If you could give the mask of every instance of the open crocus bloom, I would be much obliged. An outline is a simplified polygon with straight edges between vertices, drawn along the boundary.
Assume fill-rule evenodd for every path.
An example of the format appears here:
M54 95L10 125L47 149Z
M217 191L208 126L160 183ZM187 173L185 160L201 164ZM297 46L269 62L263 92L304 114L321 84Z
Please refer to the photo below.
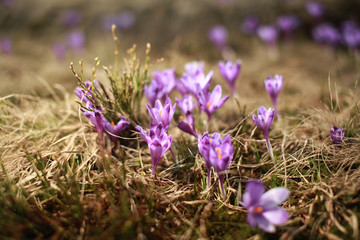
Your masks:
M212 93L208 91L204 92L199 92L198 97L201 110L205 111L208 116L209 120L216 110L217 110L226 102L229 97L229 95L222 98L221 99L222 91L221 87L220 85L216 85Z
M247 220L250 226L254 228L258 226L267 232L275 233L275 225L281 225L286 223L289 217L289 215L285 210L277 206L289 198L289 192L286 188L280 187L274 188L266 192L264 186L259 180L253 180L248 182L246 186L246 191L243 196L242 202L239 203L248 210L247 216Z
M152 160L152 174L154 177L156 169L160 161L163 156L170 148L172 144L172 135L167 135L166 131L161 122L160 123L152 122L150 126L150 128L149 133L142 129L141 126L137 126L135 130L139 131L139 136L143 138L148 144L149 149Z
M156 100L159 99L163 101L161 102L165 102L166 98L170 95L171 91L174 89L176 80L175 79L175 69L166 69L162 71L155 71L153 75L153 79L149 85L144 86L144 92L145 94L152 106L154 106Z
M121 117L121 118L116 125L113 122L109 123L104 117L103 126L105 132L116 145L118 141L118 135L130 125L130 122L126 120L126 118L125 117Z
M161 103L159 99L155 101L155 107L153 108L146 104L147 109L151 117L156 123L160 123L161 122L166 131L167 131L174 114L176 106L176 102L172 107L170 98L167 98L164 107Z
M263 106L261 106L258 110L258 115L257 117L254 113L253 116L253 120L257 127L261 129L263 131L265 138L268 138L269 132L269 130L274 118L274 109L269 108L268 110Z

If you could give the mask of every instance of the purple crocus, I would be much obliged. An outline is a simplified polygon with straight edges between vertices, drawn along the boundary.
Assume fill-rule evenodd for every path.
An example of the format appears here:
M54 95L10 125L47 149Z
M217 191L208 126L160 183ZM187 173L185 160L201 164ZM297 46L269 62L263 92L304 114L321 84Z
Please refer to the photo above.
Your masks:
M228 32L226 28L224 26L220 25L216 25L209 30L208 35L209 40L222 52L224 50L228 47Z
M209 157L209 161L212 167L213 167L219 178L222 195L224 200L226 197L224 186L223 175L224 177L224 172L230 165L231 161L233 157L234 148L231 143L231 139L229 134L223 139L219 138L221 137L216 133L214 133L213 136L215 135L214 140L210 141Z
M214 72L210 71L206 76L202 71L198 71L195 75L189 75L191 74L184 73L180 80L185 93L189 93L194 95L197 99L199 92L207 92Z
M161 103L159 99L155 101L155 105L154 108L153 108L147 104L146 105L148 111L150 115L154 122L158 123L162 122L163 128L167 131L174 114L176 107L176 102L172 107L170 98L167 98L164 107Z
M191 76L197 76L195 75L199 72L203 72L204 70L204 62L202 61L194 61L186 63L184 67L187 74L189 74Z
M194 136L194 137L198 137L198 135L195 129L194 121L194 117L192 114L188 116L186 120L181 116L178 124L178 128L184 132L185 132Z
M68 10L64 12L63 11L61 18L61 19L63 23L66 27L74 27L81 23L82 18L82 14L79 12L75 10Z
M246 191L243 196L242 200L240 204L247 209L247 220L250 226L254 229L257 225L262 229L267 232L274 233L276 230L274 225L282 225L286 223L289 218L289 215L287 211L278 206L280 204L288 199L290 193L288 189L281 187L274 188L266 192L263 183L257 180L252 180L246 184Z
M324 23L315 27L312 31L313 38L319 43L334 47L335 46L341 43L341 36L338 30L330 24L326 23Z
M12 42L10 38L5 38L0 40L0 48L2 53L7 54L11 54L12 48Z
M253 116L253 120L257 127L261 129L265 137L267 147L270 155L275 165L275 161L271 145L269 141L269 130L274 118L275 114L275 113L274 109L269 108L268 110L263 106L262 106L257 110L258 115L257 117L254 113Z
M285 39L290 39L292 34L298 28L300 24L300 22L299 18L295 15L284 15L277 18L277 25L280 31Z
M344 42L347 47L352 50L355 50L360 47L360 29L354 21L347 21L342 24L342 34Z
M84 115L90 120L95 127L100 137L102 136L103 130L104 119L105 119L101 111L95 109L94 111L86 111L82 110Z
M321 3L315 2L311 1L313 2L308 2L306 5L306 9L309 15L318 20L319 20L324 16L325 12L325 7Z
M210 120L213 113L217 110L226 102L229 97L229 95L225 96L226 97L221 98L222 93L222 89L220 85L216 85L212 93L209 92L211 91L202 92L202 91L198 93L198 98L201 110L205 111L208 117L208 120Z
M197 104L197 103L194 104L192 96L188 95L185 95L183 99L175 98L177 105L183 113L187 116L190 114L192 115L193 111Z
M58 60L64 60L65 58L66 53L67 49L66 51L66 46L64 44L60 43L55 43L53 46L53 52L55 56Z
M152 122L150 126L150 128L149 133L142 129L141 126L136 126L136 129L139 133L140 137L141 137L147 142L152 160L152 175L155 176L155 172L158 165L160 161L163 156L170 148L172 144L172 139L173 141L172 135L167 136L166 130L161 122L160 123Z
M195 130L194 124L194 120L193 111L197 104L195 104L194 105L192 96L188 95L185 95L183 99L174 98L177 104L177 105L184 114L186 116L186 120L181 116L180 115L180 120L178 124L179 129L196 137L197 137L197 134Z
M330 130L330 136L333 142L335 150L336 148L336 146L344 140L344 136L345 132L343 128L339 128L335 126L333 126Z
M277 102L278 96L282 88L283 84L283 76L279 75L275 75L274 77L270 76L265 80L265 87L267 91L270 96L275 109L275 115L278 116L278 106Z
M278 37L278 32L276 28L274 26L270 25L262 25L264 26L260 26L257 30L257 33L260 39L264 42L270 47L274 47L276 44Z
M86 39L84 34L83 31L79 30L75 30L69 33L71 34L68 35L67 42L68 46L72 49L77 53L79 53L84 50L85 41Z
M83 89L79 87L78 86L74 92L78 97L79 99L85 103L87 108L94 110L96 109L101 111L101 107L92 105L97 103L95 98L94 97L92 92L97 92L98 84L96 80L95 79L93 84L91 81L86 81L85 80L84 85L86 89Z
M241 69L241 62L242 61L238 60L234 63L230 61L222 62L222 61L218 63L218 65L220 73L229 85L234 96L236 93L236 89L235 85L236 81L237 78L240 73Z
M150 84L151 85L144 86L144 92L152 106L154 106L156 100L159 99L163 102L165 102L166 98L168 97L175 86L175 69L166 69L162 71L155 71L153 74L153 78Z
M243 21L241 25L241 28L244 33L248 35L252 35L256 33L256 31L260 24L258 17L251 15L249 16L247 16Z
M117 124L115 126L114 122L108 122L104 117L103 124L103 128L105 132L110 138L115 145L117 145L118 141L118 135L130 125L130 122L126 120L126 118L125 117L121 117Z

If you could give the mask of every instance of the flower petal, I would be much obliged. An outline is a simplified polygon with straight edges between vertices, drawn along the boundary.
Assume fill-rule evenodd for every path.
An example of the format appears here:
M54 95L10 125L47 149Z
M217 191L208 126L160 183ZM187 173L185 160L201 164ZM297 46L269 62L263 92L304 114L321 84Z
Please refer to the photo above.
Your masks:
M268 191L261 196L260 203L265 209L269 209L274 207L280 204L286 200L287 199L288 199L290 193L288 189L281 187L276 187L278 188L274 188Z
M248 204L250 205L258 202L265 191L265 188L263 184L258 180L253 180L249 182L248 182L246 186L246 191L245 195L247 193L249 194L248 198ZM248 207L250 206L245 206Z
M264 216L260 214L255 214L257 215L254 215L255 220L260 228L267 232L272 233L274 233L276 231L275 226L268 221Z
M279 207L269 210L263 212L263 216L270 222L273 224L277 225L281 225L285 223L289 219L289 215L287 211Z

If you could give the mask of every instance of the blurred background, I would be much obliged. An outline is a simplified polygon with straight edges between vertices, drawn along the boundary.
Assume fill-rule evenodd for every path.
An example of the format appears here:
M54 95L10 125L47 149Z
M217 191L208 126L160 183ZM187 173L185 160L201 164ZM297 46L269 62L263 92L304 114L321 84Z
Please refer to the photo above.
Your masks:
M59 1L37 0L0 0L0 76L1 82L0 97L13 93L23 93L47 96L48 92L43 90L49 85L72 91L77 83L69 68L70 61L76 63L82 58L90 71L95 57L99 57L102 65L112 65L114 57L114 45L111 32L111 25L116 24L120 43L120 57L126 57L126 50L136 43L138 55L142 58L147 42L152 44L151 56L154 63L157 58L164 58L163 62L154 66L152 70L175 67L178 75L182 75L184 63L197 60L205 61L207 70L216 70L218 61L226 59L235 60L240 58L244 64L240 80L243 84L238 91L245 96L256 93L256 89L263 86L263 81L268 75L278 73L294 84L287 91L299 92L307 84L314 83L314 89L303 91L310 95L314 92L326 91L329 76L347 87L353 87L358 75L360 38L359 19L360 1L352 0L305 1L301 0L241 0L129 0L125 1L105 0L65 0ZM98 76L100 80L103 73L100 68ZM219 74L215 73L214 77L220 79Z

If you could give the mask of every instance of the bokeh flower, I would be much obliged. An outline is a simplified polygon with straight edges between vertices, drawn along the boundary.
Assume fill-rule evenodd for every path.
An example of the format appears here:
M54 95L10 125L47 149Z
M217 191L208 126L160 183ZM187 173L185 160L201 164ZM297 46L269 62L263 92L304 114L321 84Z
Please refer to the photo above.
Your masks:
M313 38L314 38L316 42L330 46L334 47L341 43L341 35L337 29L335 27L328 23L324 23L315 27L312 31Z
M306 9L309 15L318 20L322 18L324 16L325 12L325 6L318 2L311 1L306 3Z
M82 52L85 46L85 43L86 39L85 34L80 30L75 30L70 32L67 39L67 43L70 48L76 52L74 53L78 53Z
M278 116L278 100L277 102L278 97L283 85L283 76L279 75L275 75L274 77L270 76L265 80L265 87L267 91L270 96L275 109L275 115Z
M220 73L229 85L234 96L236 92L236 85L235 87L236 80L240 73L241 69L241 62L242 61L238 60L234 63L230 61L222 62L221 60L218 64L219 69Z
M212 70L206 75L201 71L197 71L195 75L191 75L186 73L184 73L180 80L182 85L183 91L182 89L183 94L193 94L197 99L198 97L199 92L205 92L208 90L213 74Z
M246 191L240 204L247 209L247 220L250 226L254 229L257 225L262 229L267 232L274 233L276 230L274 225L282 225L286 223L289 218L287 211L278 206L283 202L287 200L290 194L288 189L281 187L274 188L266 192L264 186L259 180L253 180L248 182L246 186Z
M295 15L291 14L287 15L283 15L278 17L277 20L277 26L285 39L290 39L294 31L299 27L300 23L300 22L299 18Z
M154 106L156 100L159 99L163 102L165 102L166 98L168 97L175 86L175 69L166 69L162 71L155 71L153 74L153 78L150 84L145 86L144 87L144 92L145 94L152 106Z
M12 42L10 38L4 38L0 40L0 48L2 53L7 54L11 54L12 50Z
M260 22L258 18L258 17L252 15L248 16L242 21L241 28L242 32L248 35L252 35L256 33L258 26L259 28Z
M167 136L166 130L161 122L160 123L154 122L152 122L150 126L149 132L144 131L141 126L136 126L136 130L139 132L139 136L141 137L147 142L150 153L152 160L152 175L155 176L155 172L158 165L160 161L163 156L171 147L173 138L172 139L172 135Z
M270 25L265 25L258 27L257 32L258 35L261 40L266 43L269 47L273 47L276 45L278 37L278 32L276 28L274 26Z
M224 26L220 25L216 25L209 30L208 35L209 40L221 51L225 50L228 46L228 32L226 28Z

